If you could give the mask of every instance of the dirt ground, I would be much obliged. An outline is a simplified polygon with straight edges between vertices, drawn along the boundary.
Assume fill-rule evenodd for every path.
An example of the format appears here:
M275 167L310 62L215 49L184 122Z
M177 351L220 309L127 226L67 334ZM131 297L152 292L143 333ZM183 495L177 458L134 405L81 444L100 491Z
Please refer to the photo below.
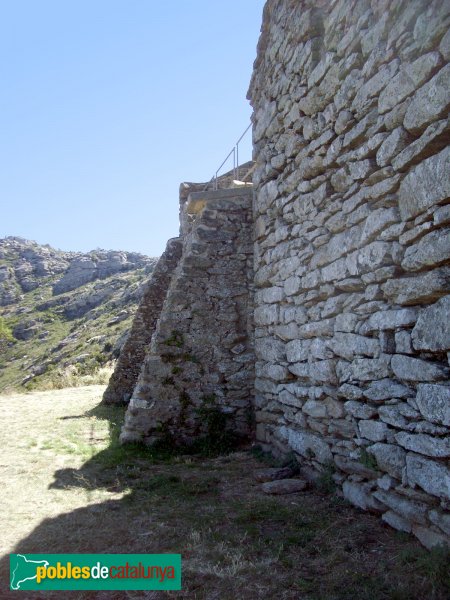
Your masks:
M296 494L275 497L264 495L253 477L254 470L265 465L249 450L215 458L196 456L161 456L142 448L118 446L117 435L123 415L123 409L98 407L103 385L0 397L0 481L1 491L0 502L0 598L58 598L106 600L144 598L156 600L167 598L234 600L281 599L365 600L382 599L445 599L450 595L448 554L442 551L426 552L412 537L392 531L375 516L360 512L343 502L328 483ZM183 587L182 592L9 592L9 557L10 553L182 553Z

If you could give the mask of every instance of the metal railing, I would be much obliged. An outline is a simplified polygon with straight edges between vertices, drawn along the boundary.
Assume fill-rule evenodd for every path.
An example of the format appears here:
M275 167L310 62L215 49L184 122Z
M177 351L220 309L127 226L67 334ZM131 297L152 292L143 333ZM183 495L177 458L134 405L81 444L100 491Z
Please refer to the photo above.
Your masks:
M239 145L253 124L251 122L247 127L234 146L220 165L211 179L205 186L204 190L205 192L212 183L213 187L213 191L218 189L218 176L221 170L228 161L232 155L233 157L233 178L238 181L239 177Z

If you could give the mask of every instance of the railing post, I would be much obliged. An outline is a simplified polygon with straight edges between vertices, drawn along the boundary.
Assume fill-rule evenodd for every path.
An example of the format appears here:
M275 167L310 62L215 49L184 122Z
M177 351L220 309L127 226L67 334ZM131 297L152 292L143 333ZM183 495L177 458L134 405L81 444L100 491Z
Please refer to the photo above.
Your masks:
M211 181L213 182L213 189L216 191L218 188L218 174L224 165L228 160L233 153L233 176L235 180L239 180L239 145L241 141L244 137L250 128L252 124L251 122L244 132L240 137L233 148L222 163L215 173ZM205 185L205 191L208 186L211 182Z

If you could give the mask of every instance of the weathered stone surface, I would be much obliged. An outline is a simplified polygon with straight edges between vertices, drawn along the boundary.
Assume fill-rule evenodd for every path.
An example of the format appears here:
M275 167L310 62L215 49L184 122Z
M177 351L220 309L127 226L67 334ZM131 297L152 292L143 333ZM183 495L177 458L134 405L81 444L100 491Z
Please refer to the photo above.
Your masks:
M410 423L408 419L418 417L418 413L406 403L399 403L394 405L380 406L378 410L380 419L384 422L394 426L394 427L406 429L410 429Z
M387 435L388 428L386 424L382 422L373 420L362 420L358 423L360 436L374 442L378 442L382 441L386 439Z
M258 339L274 338L288 343L278 351L259 354L264 381L257 380L266 419L276 443L300 453L306 470L325 459L335 461L337 479L360 507L370 508L377 485L385 492L397 491L410 502L437 502L435 495L406 478L406 451L442 468L444 462L446 403L428 403L420 386L437 386L439 397L447 397L448 359L442 338L447 331L447 310L438 310L432 319L430 307L447 296L450 290L450 242L448 201L450 194L448 95L448 68L445 64L447 15L440 2L428 10L424 3L385 2L362 15L362 2L349 11L344 2L316 7L323 21L323 31L306 50L295 41L302 13L314 4L306 0L297 14L289 0L279 0L266 15L263 46L259 48L256 72L249 90L256 128L259 119L265 123L254 149L258 172L255 182L254 213L265 221L258 227L255 248L256 265ZM407 532L414 527L413 514L378 503L386 521ZM373 448L385 477L378 477L357 459L355 447ZM295 152L286 150L286 138L296 134L304 139ZM283 298L264 296L260 291L274 287L283 289ZM274 380L277 365L287 387L278 391ZM418 525L433 531L429 519ZM265 307L273 304L280 309L269 313ZM295 384L302 388L301 397L293 391ZM361 477L374 480L361 487ZM303 309L298 322L293 312ZM273 190L267 203L267 185Z
M392 160L393 167L397 170L403 170L408 167L417 163L442 149L448 143L449 125L449 119L443 119L430 124L421 136L413 142L409 144L396 156Z
M377 152L376 159L378 165L383 167L391 163L392 159L405 148L409 141L410 137L408 133L401 127L397 127L384 141Z
M337 355L350 360L356 355L371 356L376 356L381 351L377 340L358 335L351 333L346 333L336 332L332 340L328 343L328 347Z
M450 65L446 65L427 83L415 93L411 102L406 112L404 122L404 127L412 133L417 133L424 129L429 123L440 118L446 114L450 105Z
M445 536L438 532L431 529L420 526L414 526L413 531L414 535L418 538L423 545L430 550L437 546L450 546L449 539Z
M417 350L426 350L437 351L450 349L450 294L422 311L412 332L412 341L413 347Z
M398 310L387 310L374 313L360 329L360 333L364 335L379 330L390 330L415 324L418 312L416 309L400 309Z
M131 397L135 386L152 336L163 305L171 277L180 259L182 247L181 242L177 237L167 243L166 249L153 270L151 278L147 285L144 295L134 319L131 331L123 345L113 374L103 395L103 402L107 404L119 404L126 403Z
M309 400L303 405L302 410L303 412L312 417L318 418L322 418L327 416L327 409L326 405L322 402L311 400Z
M380 358L372 359L354 359L352 363L338 363L337 368L337 374L340 382L370 381L374 379L382 379L389 376L389 365L391 359L389 355L381 355Z
M409 388L399 383L389 379L383 379L373 382L364 392L364 396L374 402L380 402L385 400L389 400L393 398L404 398L411 394Z
M288 362L293 362L306 361L310 354L311 343L309 340L305 340L297 339L299 340L294 340L286 344L286 356Z
M354 505L364 510L379 512L382 510L382 505L374 497L372 493L372 486L369 484L360 484L355 482L345 481L343 485L343 493L345 498Z
M391 109L416 90L421 84L425 82L430 74L436 69L440 62L440 58L439 53L434 52L422 56L410 64L406 64L395 77L391 79L386 88L379 96L378 109L381 114L386 112Z
M261 487L264 493L274 495L281 495L288 494L297 493L306 489L308 485L307 481L300 479L281 479L279 480L271 481L263 483Z
M377 413L376 409L369 405L364 403L350 400L344 404L344 408L347 414L349 414L357 418L364 419L369 419Z
M299 454L307 458L309 458L312 454L318 462L325 464L331 460L332 460L332 454L327 443L318 436L307 432L294 430L283 425L280 429L281 436L287 440L291 448Z
M450 500L450 471L445 465L416 454L408 453L406 457L407 478L410 485L418 485L429 494Z
M446 262L450 259L450 229L444 229L431 232L423 237L415 244L407 248L404 259L401 264L403 268L408 271L417 271L421 269L440 265Z
M405 177L400 185L398 197L400 213L403 220L405 221L415 217L427 209L435 204L439 204L446 200L450 195L450 148L448 147L437 154L425 160L409 172Z
M402 479L402 472L406 463L406 451L396 445L390 444L377 443L368 447L367 451L375 457L379 469L398 479Z
M356 474L366 478L372 479L377 476L378 472L364 465L360 462L355 460L351 460L337 454L335 457L334 461L337 467L342 471L349 474Z
M445 425L450 427L450 387L441 385L425 384L418 384L417 391L416 402L419 410L424 418L432 422Z
M450 288L450 268L446 267L442 267L427 273L399 279L392 279L387 281L382 287L383 292L393 303L404 305L411 305L425 303L429 303L448 293Z
M363 391L359 387L349 384L342 384L338 390L338 394L343 397L352 400L358 400L363 398Z
M446 61L450 61L450 30L447 30L447 31L443 37L440 44L439 49L442 55Z
M427 525L427 519L426 517L428 509L428 505L411 501L402 496L391 491L377 490L379 491L374 492L374 497L401 516L411 522Z
M395 435L395 440L403 447L408 450L431 457L446 457L450 456L450 438L438 438L423 434L410 434L405 432L401 432Z
M415 381L419 382L428 381L435 381L444 380L448 378L450 371L446 367L408 356L402 355L394 355L391 362L391 366L394 373L398 378L407 381Z
M428 513L430 521L441 529L445 533L450 536L450 514L442 512L438 510L432 510Z
M391 510L390 510L385 513L381 517L383 521L384 521L392 527L400 531L408 533L412 532L412 526L409 520L405 519Z

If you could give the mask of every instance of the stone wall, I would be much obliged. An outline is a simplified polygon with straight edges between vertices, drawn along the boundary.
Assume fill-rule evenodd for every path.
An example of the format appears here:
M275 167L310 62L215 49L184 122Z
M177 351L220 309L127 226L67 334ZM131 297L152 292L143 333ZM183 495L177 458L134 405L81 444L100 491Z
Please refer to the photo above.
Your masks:
M107 404L118 404L127 403L131 397L139 375L145 356L165 299L171 278L181 256L182 244L180 238L175 238L168 241L166 249L158 261L147 284L143 299L134 318L132 327L123 346L114 372L103 396L103 402Z
M270 0L266 4L255 69L248 95L253 106L255 175L255 323L257 440L279 453L293 450L301 459L304 474L314 477L322 471L332 472L345 497L358 507L380 513L383 520L397 529L413 533L428 547L450 538L450 469L450 404L449 369L450 329L449 142L450 3L441 1L359 0L316 1Z
M180 212L182 256L174 273L136 386L129 404L121 437L122 442L142 441L151 444L169 435L177 443L189 443L207 433L207 412L214 409L226 414L229 428L243 437L251 433L252 419L254 372L252 305L253 256L252 231L252 188L197 191L201 186L194 184L183 184L180 191Z

